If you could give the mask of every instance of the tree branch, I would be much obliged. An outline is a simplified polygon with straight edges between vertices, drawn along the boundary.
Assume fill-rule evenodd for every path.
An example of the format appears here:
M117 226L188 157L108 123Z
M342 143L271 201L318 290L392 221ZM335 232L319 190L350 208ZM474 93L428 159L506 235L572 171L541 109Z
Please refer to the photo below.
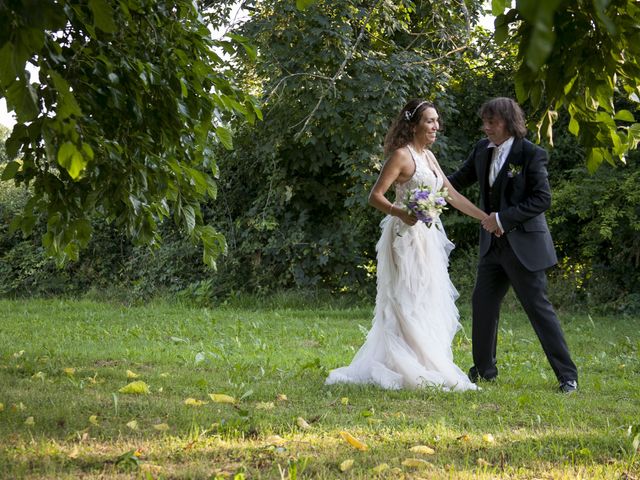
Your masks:
M367 25L374 11L380 4L383 0L378 0L369 11L363 23L356 41L351 49L345 57L342 63L336 72L329 80L331 86L335 87L335 82L343 73L349 60L352 58L364 34ZM324 100L328 90L322 91L322 93L311 113L302 121L295 124L292 128L294 128L304 122L302 129L294 135L294 139L297 141L304 132L312 119Z

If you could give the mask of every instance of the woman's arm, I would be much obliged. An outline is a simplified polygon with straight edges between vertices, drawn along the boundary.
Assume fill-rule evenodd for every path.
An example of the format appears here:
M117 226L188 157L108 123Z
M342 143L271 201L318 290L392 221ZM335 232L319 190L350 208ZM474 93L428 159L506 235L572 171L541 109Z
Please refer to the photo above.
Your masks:
M402 148L395 151L392 155L385 163L380 174L369 195L368 203L385 214L398 217L405 223L409 225L413 225L417 222L417 218L413 215L393 205L384 195L394 182L398 181L401 182L407 181L413 174L415 170L415 164L410 154L407 149Z
M435 158L435 156L432 156L432 160L439 171L440 175L444 178L444 185L448 191L448 203L458 210L465 214L481 221L487 217L487 214L476 206L464 196L457 191L443 172L439 164Z

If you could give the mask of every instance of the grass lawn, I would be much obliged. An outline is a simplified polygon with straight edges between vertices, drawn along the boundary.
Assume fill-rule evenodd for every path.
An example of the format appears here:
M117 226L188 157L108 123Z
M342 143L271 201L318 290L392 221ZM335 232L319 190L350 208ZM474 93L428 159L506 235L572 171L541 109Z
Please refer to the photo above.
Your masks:
M580 372L580 392L569 396L556 393L556 380L524 315L518 310L504 313L499 342L499 379L477 392L449 393L431 389L389 392L372 387L322 385L328 370L348 362L362 342L373 312L371 307L271 305L198 309L166 304L132 307L86 301L22 300L0 302L0 478L204 478L269 478L413 478L640 479L640 453L634 453L633 439L640 426L640 377L638 318L561 315L567 339ZM470 339L461 331L456 338L455 359L464 370L470 365ZM150 393L138 395L119 392L121 388L133 381L143 381ZM347 442L339 432L348 432L369 447L363 452ZM462 323L469 334L469 309L462 306ZM209 394L224 394L234 398L236 403L225 403Z

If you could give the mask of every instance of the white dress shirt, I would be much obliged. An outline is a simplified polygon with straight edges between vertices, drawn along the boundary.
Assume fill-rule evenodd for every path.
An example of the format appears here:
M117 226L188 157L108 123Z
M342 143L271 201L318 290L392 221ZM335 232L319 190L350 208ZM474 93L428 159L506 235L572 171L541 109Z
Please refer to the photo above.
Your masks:
M487 148L494 148L493 152L492 161L490 166L489 183L491 187L494 183L508 156L512 147L514 141L514 137L510 137L499 145L492 142L488 144ZM496 211L496 219L500 228L504 233L504 230L500 221L498 213Z

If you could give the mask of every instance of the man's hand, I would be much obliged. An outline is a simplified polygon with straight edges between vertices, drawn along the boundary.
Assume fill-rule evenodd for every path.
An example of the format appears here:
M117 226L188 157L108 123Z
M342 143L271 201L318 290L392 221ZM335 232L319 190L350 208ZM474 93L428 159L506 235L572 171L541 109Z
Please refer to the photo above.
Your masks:
M481 222L483 228L489 232L499 237L503 234L502 230L501 230L496 218L496 214L497 213L493 212Z

